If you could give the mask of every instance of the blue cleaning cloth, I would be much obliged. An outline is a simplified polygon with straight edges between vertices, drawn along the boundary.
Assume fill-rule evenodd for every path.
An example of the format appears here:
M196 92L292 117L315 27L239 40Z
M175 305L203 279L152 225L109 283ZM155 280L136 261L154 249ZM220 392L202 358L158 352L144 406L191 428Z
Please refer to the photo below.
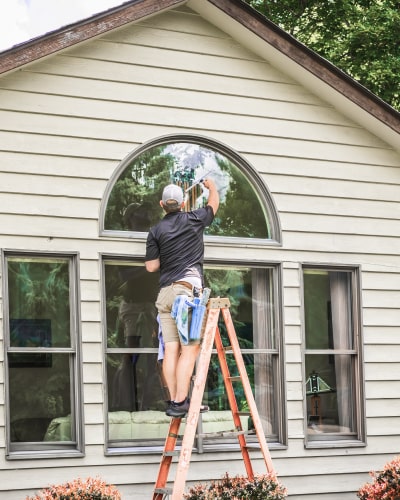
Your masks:
M171 311L171 317L175 319L177 325L178 333L183 344L186 345L189 343L189 303L187 299L187 295L177 295L174 301Z

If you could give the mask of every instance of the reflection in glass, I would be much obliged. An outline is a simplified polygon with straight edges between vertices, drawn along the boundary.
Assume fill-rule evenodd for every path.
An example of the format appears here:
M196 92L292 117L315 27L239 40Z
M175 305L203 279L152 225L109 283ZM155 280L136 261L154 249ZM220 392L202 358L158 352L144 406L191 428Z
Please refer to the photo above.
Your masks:
M15 347L69 347L71 343L70 335L69 276L69 262L65 259L36 259L16 257L7 259L8 267L9 310L10 326L10 346Z
M195 184L207 174L215 180L220 196L220 206L216 219L205 233L211 235L256 238L271 238L271 234L268 219L259 196L246 176L230 159L209 147L196 144L182 142L162 145L151 148L134 158L121 174L114 185L109 197L106 209L104 226L105 230L134 231L147 232L149 228L162 218L163 213L159 205L163 187L170 183L180 185L186 194L185 210L190 210L204 205L207 199L201 184Z
M36 442L52 440L71 441L71 423L70 418L66 419L67 432L58 435L57 439L51 439L48 430L53 419L69 416L71 412L71 395L69 353L8 353L9 372L10 430L11 442Z
M73 374L71 372L73 352L57 352L58 348L71 348L70 272L70 260L66 258L38 257L9 257L7 260L8 310L9 342L7 355L8 367L9 418L11 444L27 442L36 443L53 440L62 441L76 440L71 428L71 415L74 411ZM64 433L50 438L49 429L58 425L56 421L64 418Z
M162 361L158 361L158 333L157 312L154 305L158 289L158 276L144 271L143 265L111 260L105 262L105 286L107 322L107 372L109 435L110 445L123 446L122 442L143 439L148 445L148 440L165 439L169 421L165 413L165 401L169 399L162 375ZM235 266L205 267L205 284L213 290L211 296L229 297L231 304L231 313L265 431L270 438L278 436L278 421L279 417L278 392L276 388L279 384L275 324L273 289L273 270ZM203 400L212 410L200 416L203 432L210 432L233 429L233 422L217 357L213 354ZM241 410L246 411L246 403L242 387L238 386L236 395ZM220 329L223 340L227 344L227 334L221 317ZM242 416L244 428L252 426L248 416ZM232 355L227 356L234 375L236 368Z

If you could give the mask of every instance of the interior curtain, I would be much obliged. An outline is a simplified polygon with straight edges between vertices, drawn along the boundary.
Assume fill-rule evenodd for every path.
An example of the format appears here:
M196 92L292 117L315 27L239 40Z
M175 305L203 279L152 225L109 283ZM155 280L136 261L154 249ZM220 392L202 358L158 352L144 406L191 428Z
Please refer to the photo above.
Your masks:
M348 273L340 272L329 272L330 282L331 308L333 337L334 350L347 349L352 349L352 327L351 306ZM334 356L335 360L335 370L339 425L347 430L351 430L352 404L352 362L351 355L347 354L338 354Z
M268 271L261 269L252 269L252 281L253 295L252 299L253 315L253 340L255 349L271 349L275 347L273 344L273 308L272 285ZM254 370L255 398L257 406L260 410L260 417L263 423L264 432L268 435L276 433L275 425L276 419L273 393L274 381L274 356L271 354L254 354Z

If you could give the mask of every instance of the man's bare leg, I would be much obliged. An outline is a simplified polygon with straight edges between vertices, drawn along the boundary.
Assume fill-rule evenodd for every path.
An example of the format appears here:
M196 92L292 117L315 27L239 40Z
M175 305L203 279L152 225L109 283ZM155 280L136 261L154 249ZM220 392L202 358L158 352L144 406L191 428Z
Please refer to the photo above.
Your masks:
M162 365L163 373L166 384L168 388L171 400L175 400L176 396L177 388L177 376L176 376L178 361L179 363L180 353L181 347L179 342L166 342L165 345L164 357Z
M175 396L174 401L179 402L183 401L189 394L190 385L191 379L194 369L196 360L200 349L200 345L189 345L181 347L181 354L178 360L176 368L176 392Z

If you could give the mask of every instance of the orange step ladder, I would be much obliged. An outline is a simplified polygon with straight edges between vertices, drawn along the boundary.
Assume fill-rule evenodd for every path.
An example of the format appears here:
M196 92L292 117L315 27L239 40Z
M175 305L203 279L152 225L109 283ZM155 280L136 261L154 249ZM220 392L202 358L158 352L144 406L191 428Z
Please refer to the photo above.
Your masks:
M240 416L244 413L239 411L232 383L239 380L242 384L252 420L259 444L256 449L261 451L268 472L273 473L274 469L258 412L233 324L229 308L230 303L228 298L215 298L208 301L207 310L207 321L194 379L189 410L186 419L186 424L179 453L175 449L182 418L172 418L165 444L153 495L153 500L161 500L169 498L173 500L182 500L193 446L196 435L197 425L213 347L215 343L222 374L228 399L232 413L235 430L241 450L248 478L253 480L254 474L249 453L249 446L246 441L246 435L249 431L243 431ZM218 320L221 312L224 320L230 343L229 347L223 346L218 326ZM173 488L166 488L170 468L174 456L179 456ZM226 357L226 352L233 353L238 371L239 376L231 377Z

